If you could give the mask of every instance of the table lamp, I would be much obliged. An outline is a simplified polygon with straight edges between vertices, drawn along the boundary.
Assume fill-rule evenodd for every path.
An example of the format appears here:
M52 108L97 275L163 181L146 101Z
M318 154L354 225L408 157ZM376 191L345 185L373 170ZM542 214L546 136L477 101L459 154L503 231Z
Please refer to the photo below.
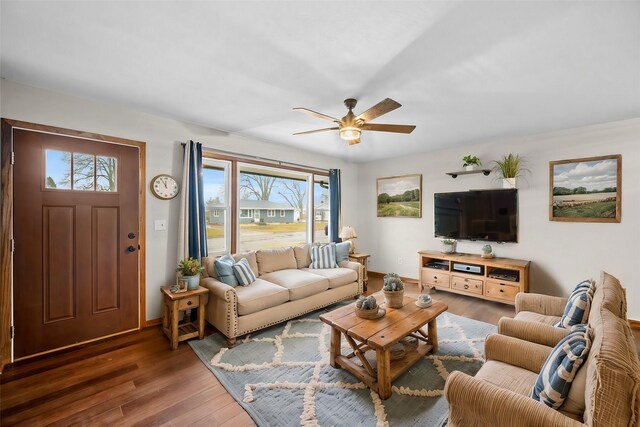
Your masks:
M355 244L354 240L358 237L357 236L355 229L349 226L343 226L339 234L339 236L343 241L348 240L350 243L350 253L354 253L355 251Z

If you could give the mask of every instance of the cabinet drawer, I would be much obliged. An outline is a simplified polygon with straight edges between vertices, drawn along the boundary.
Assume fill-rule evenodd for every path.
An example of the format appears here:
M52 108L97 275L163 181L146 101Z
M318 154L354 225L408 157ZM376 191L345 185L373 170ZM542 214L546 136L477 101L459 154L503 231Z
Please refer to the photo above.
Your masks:
M453 275L451 281L451 288L454 289L471 293L482 295L483 291L483 280L464 277Z
M191 297L179 300L178 305L178 309L181 310L193 308L198 308L199 302L199 296L195 296Z
M485 285L485 296L492 298L506 301L515 302L515 296L520 290L519 286L502 282L488 280Z
M421 274L421 281L423 285L425 284L430 286L434 286L442 288L449 288L449 280L450 276L448 272L445 272L441 270L423 268Z

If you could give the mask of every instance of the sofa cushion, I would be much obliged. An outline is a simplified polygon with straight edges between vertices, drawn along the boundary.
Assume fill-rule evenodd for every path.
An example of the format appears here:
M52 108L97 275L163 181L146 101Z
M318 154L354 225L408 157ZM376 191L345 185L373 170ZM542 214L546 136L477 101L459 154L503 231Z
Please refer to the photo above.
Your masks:
M215 260L214 264L218 280L222 282L231 286L236 287L238 283L233 270L233 265L235 264L235 260L231 255L227 254Z
M256 253L259 276L273 272L286 269L297 269L297 264L293 248L287 247L288 248L283 248L264 250L260 250Z
M574 325L587 323L589 315L591 304L593 297L593 283L589 280L585 280L577 285L569 296L564 312L560 320L555 326L564 328L568 328Z
M301 270L295 269L288 269L269 273L260 277L263 279L288 289L289 293L289 299L293 301L307 297L321 292L325 290L329 289L329 281L327 278Z
M259 278L248 286L235 287L238 301L238 314L242 316L253 313L282 304L289 300L289 293L287 289Z
M618 279L611 275L603 271L600 276L600 278L595 287L595 291L592 303L592 310L596 310L602 307L604 307L618 317L626 319L627 306L625 289L621 285Z
M569 393L573 381L580 367L586 359L589 353L591 342L586 324L581 326L574 331L570 333L555 346L541 370L532 392L532 398L554 409L560 408Z
M257 278L251 269L248 262L246 258L242 258L242 259L233 265L233 270L239 285L242 286L247 286L254 282Z
M534 384L538 376L536 373L500 361L492 360L488 360L476 374L475 377L490 383L498 387L512 391L525 396L530 396Z
M347 285L356 281L357 281L358 277L357 273L355 270L347 268L321 269L314 269L306 268L302 270L310 273L319 275L325 277L329 280L329 288L331 289Z
M550 316L537 313L529 311L521 311L513 318L515 319L525 321L548 324L552 326L557 323L561 318L557 316Z
M587 368L584 423L588 425L599 426L627 426L632 425L631 420L637 421L640 417L638 405L630 405L634 400L638 402L638 392L640 388L640 365L634 344L634 339L627 322L602 306L599 310L595 310L590 317L590 325L593 329L593 340L591 352L588 359Z
M309 266L311 263L311 246L308 244L298 246L294 246L293 248L297 266L298 269L310 267Z
M338 264L343 261L347 261L349 258L349 253L351 249L351 243L350 241L346 241L344 242L338 243L335 245L336 257L336 263L339 263Z
M337 268L335 247L335 243L329 243L331 244L313 246L311 250L311 257L312 261L310 267L314 269L320 269Z

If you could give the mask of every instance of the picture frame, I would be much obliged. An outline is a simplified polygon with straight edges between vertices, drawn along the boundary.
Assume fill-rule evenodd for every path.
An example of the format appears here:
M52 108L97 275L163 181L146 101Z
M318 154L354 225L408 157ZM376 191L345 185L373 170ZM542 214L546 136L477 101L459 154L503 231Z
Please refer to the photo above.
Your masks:
M550 221L617 223L621 222L622 156L618 154L602 156L554 161L549 161L549 217Z
M376 199L377 217L422 218L422 174L409 174L407 175L384 177L377 178L376 187Z

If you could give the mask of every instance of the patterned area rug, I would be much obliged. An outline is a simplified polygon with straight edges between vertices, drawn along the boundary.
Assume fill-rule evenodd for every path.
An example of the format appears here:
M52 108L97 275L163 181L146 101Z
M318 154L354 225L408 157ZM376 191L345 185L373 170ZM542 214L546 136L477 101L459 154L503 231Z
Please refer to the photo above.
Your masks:
M200 341L193 340L188 342L198 356L259 426L439 426L446 422L447 403L443 395L445 380L451 372L458 370L473 375L481 368L485 335L497 329L492 325L447 313L438 316L438 329L439 349L436 355L427 355L393 383L393 396L385 401L346 371L332 368L329 364L329 348L330 328L319 320L322 310L246 336L232 349L226 349L222 334L214 334ZM349 352L343 338L344 354Z

